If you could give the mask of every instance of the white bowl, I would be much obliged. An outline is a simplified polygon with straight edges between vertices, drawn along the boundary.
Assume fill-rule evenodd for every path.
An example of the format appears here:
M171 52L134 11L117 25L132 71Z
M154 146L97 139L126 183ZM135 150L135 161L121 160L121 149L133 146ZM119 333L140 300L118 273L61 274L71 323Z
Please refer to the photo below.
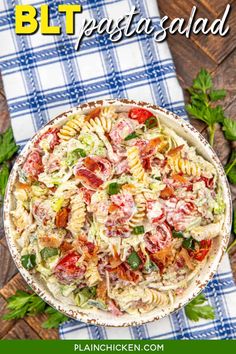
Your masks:
M231 227L232 204L230 191L227 179L222 166L214 151L200 133L191 125L176 115L155 105L142 102L137 102L124 99L118 100L101 100L84 104L70 110L56 117L47 124L29 141L20 154L14 165L10 175L6 192L4 204L4 223L7 242L16 265L23 277L32 289L45 301L59 311L72 318L88 323L104 326L134 326L160 319L179 309L185 305L200 293L217 271L218 266L221 259L226 250L229 239ZM14 227L11 221L10 214L13 204L13 193L14 186L17 176L17 171L24 161L34 142L50 127L62 124L71 113L80 112L88 113L93 108L111 105L118 106L120 111L126 111L135 106L145 108L157 115L164 124L175 131L179 135L186 139L190 145L195 146L199 154L212 163L215 167L219 176L219 182L222 188L223 196L226 206L222 231L221 235L214 239L212 250L202 270L192 281L182 296L177 299L174 304L161 308L157 308L150 312L145 314L135 315L126 314L120 317L116 317L109 313L98 310L87 310L81 309L75 306L64 304L56 299L48 290L45 283L36 275L30 274L21 264L20 260L21 256L18 248L13 237L13 232Z

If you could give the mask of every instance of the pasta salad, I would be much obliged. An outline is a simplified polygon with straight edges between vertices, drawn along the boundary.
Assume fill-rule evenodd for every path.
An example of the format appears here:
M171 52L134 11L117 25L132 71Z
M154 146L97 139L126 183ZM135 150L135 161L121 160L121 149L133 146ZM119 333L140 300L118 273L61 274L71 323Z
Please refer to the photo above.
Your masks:
M158 117L146 109L135 107L126 112L120 111L118 106L99 107L87 114L77 113L71 114L63 125L51 127L38 138L19 169L17 181L14 187L14 209L11 213L11 219L14 226L14 237L21 251L21 263L27 270L40 276L54 297L61 301L86 309L98 309L110 312L114 315L145 313L172 304L187 288L192 280L200 271L209 256L214 238L220 235L225 207L215 167L197 153L183 138L159 121Z

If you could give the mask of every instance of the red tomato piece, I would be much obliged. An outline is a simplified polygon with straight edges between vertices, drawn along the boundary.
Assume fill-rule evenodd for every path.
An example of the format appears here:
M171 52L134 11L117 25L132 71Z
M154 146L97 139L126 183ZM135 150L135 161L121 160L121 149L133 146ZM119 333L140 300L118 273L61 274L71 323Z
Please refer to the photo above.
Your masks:
M37 179L38 175L44 171L44 167L42 163L42 158L39 152L37 151L32 151L28 156L23 166L23 169L24 171L27 175Z
M81 266L79 267L78 268L77 263L81 256L77 253L77 252L74 251L67 253L64 257L60 259L56 266L55 265L54 273L58 280L63 283L70 283L75 280L78 279L82 278L82 277L85 272L85 266Z
M145 121L149 118L153 116L153 113L145 109L141 108L132 108L129 112L129 118L136 120L141 124L145 123Z
M145 240L147 249L152 253L156 253L160 250L170 246L171 242L172 236L171 230L167 223L163 223L162 225L157 225L157 226L154 233L149 232L145 234Z
M153 223L157 223L161 224L165 219L165 215L163 207L160 202L150 200L152 201L147 201L147 216L149 220Z
M191 257L198 261L203 261L207 255L210 249L212 242L211 240L203 240L201 241L200 242L199 249L194 251L191 251L190 254Z

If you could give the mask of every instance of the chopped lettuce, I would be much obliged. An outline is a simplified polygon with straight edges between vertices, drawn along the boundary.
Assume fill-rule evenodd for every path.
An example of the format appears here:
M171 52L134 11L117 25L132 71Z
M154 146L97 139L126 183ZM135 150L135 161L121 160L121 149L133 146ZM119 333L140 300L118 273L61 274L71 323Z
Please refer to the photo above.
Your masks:
M52 203L52 207L53 211L57 212L60 211L61 207L62 208L64 202L64 198L62 197L60 198L53 198Z

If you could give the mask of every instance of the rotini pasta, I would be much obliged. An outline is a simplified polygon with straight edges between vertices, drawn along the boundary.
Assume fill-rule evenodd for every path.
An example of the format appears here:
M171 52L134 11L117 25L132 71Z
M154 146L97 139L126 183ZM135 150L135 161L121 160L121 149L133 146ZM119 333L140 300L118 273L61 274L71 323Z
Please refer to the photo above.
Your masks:
M145 182L147 177L146 178L146 174L141 162L139 154L139 150L137 146L127 147L127 158L130 171L135 179L140 182Z
M79 194L75 196L74 195L71 199L70 206L70 214L67 226L67 229L71 232L74 237L78 236L84 224L85 220L85 211L86 211L84 202L83 201L82 196L83 195Z
M59 128L48 130L22 164L13 194L15 203L11 216L15 237L25 264L27 257L35 256L34 272L41 277L55 297L60 301L67 302L84 309L98 308L103 311L110 311L114 315L145 313L157 308L162 309L173 304L189 285L194 277L198 275L212 249L213 238L220 234L222 227L221 221L224 211L224 202L214 166L198 155L193 147L188 146L186 141L164 125L151 112L135 107L126 112L119 112L119 107L110 106L95 109L85 115L81 113L68 117L68 121Z
M80 114L77 114L70 116L69 119L66 124L63 125L58 134L59 138L62 140L67 141L74 137L79 132L81 128L84 123L84 118L85 116Z

